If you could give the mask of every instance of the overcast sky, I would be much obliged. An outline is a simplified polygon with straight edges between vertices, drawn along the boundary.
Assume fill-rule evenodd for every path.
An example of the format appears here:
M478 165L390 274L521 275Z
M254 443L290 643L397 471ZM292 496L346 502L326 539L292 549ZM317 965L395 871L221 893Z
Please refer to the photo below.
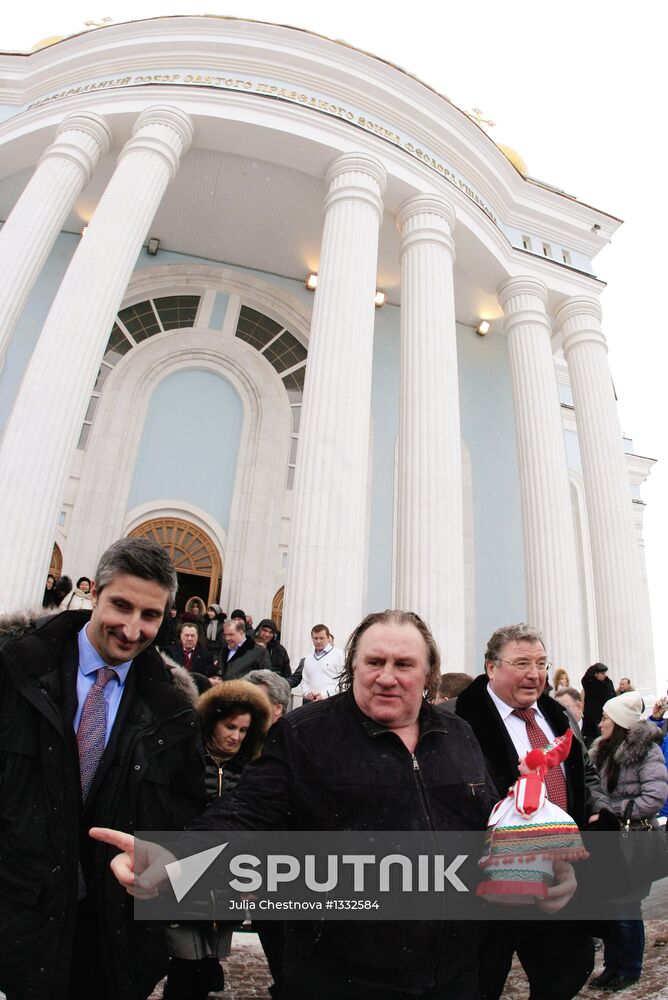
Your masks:
M637 0L633 5L612 0L563 0L559 3L470 1L461 2L416 0L399 5L343 0L328 4L285 0L245 0L224 5L217 0L162 0L46 2L38 0L2 15L0 49L25 50L44 37L85 31L84 21L109 17L116 21L167 14L206 13L254 18L306 28L350 43L395 63L443 93L464 110L479 107L497 126L489 131L495 140L517 148L527 163L531 175L563 189L583 201L626 220L612 242L597 258L596 273L610 285L603 295L604 322L623 431L633 438L636 452L660 460L641 492L648 505L644 531L658 661L663 648L660 633L666 595L668 479L666 349L666 319L660 311L668 278L665 271L668 238L665 181L665 47L668 7L662 0ZM657 682L666 691L668 665L657 661ZM633 663L625 671L633 677Z

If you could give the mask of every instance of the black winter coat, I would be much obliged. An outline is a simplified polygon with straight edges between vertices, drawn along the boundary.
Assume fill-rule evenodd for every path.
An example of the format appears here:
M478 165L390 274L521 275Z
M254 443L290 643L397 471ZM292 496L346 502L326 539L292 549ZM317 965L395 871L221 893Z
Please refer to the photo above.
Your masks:
M190 828L212 830L387 830L391 831L484 830L494 795L478 744L468 725L455 717L444 720L425 701L420 712L420 738L412 755L398 736L362 713L348 691L290 712L270 729L261 757L246 767L238 787L215 802ZM447 996L468 996L475 992L477 925L427 922L384 923L335 921L324 925L300 921L287 924L285 967L315 967L323 974L341 975L343 969L362 991L368 982L395 989L443 985Z
M220 658L220 673L224 680L241 679L252 670L271 669L271 663L268 652L264 646L255 643L253 639L247 637L240 647L229 660L226 659L229 649L224 646L221 651Z
M89 612L63 612L42 621L26 635L5 642L0 653L0 975L0 985L20 1000L66 1000L77 903L77 866L80 858L91 904L103 942L100 995L120 1000L147 994L167 965L162 933L134 921L132 899L118 884L108 868L114 849L91 840L86 833L92 825L115 827L124 831L183 828L204 806L204 767L196 714L188 698L176 688L158 653L150 647L136 657L129 672L116 721L84 807L81 800L78 751L72 724L76 709L77 635L90 616Z
M280 676L288 680L291 675L290 659L286 649L280 643L277 639L273 639L267 644L266 648L270 658L271 664L271 669Z
M271 619L263 619L258 624L254 633L256 638L259 634L260 630L264 627L272 628L275 636L265 645L271 662L271 668L274 672L288 680L291 676L291 670L289 654L285 648L278 639L276 623Z
M611 679L606 675L603 680L597 680L595 676L597 664L587 669L581 680L584 692L583 720L582 733L588 747L599 735L598 727L601 721L604 703L616 696L614 685Z

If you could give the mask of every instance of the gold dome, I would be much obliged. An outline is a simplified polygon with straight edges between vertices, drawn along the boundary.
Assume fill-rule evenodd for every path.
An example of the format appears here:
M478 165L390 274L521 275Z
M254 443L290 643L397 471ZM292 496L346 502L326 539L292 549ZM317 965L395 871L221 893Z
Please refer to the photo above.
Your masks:
M31 47L30 52L35 52L39 50L54 44L62 40L64 36L57 36L55 35L44 38L36 43Z
M519 153L512 147L500 143L496 143L499 149L522 176L526 177L528 174L528 167L526 163Z

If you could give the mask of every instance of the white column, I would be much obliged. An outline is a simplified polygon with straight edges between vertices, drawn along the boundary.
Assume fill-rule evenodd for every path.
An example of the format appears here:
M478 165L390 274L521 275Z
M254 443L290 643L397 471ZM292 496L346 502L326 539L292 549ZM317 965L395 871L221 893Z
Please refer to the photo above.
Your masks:
M43 154L35 171L0 232L0 359L1 370L16 325L35 281L76 199L89 179L99 158L109 150L111 138L107 123L98 115L86 112L69 116L59 126L56 139Z
M536 278L515 277L507 281L499 290L499 298L504 311L512 378L517 432L517 447L522 502L527 609L527 620L545 634L548 652L553 662L576 674L583 663L583 627L580 608L574 525L563 430L550 337L551 329L546 310L547 288ZM493 572L503 572L498 566Z
M167 186L177 170L180 157L189 146L193 136L190 119L178 109L157 107L142 112L119 158L119 162L76 251L55 298L20 389L0 449L0 480L3 484L0 506L0 550L3 560L3 572L0 576L0 608L34 602L41 595L53 544L54 531L67 476L89 398L115 316L150 225Z
M460 418L453 272L455 249L452 235L456 213L446 200L436 195L421 195L407 201L400 209L396 220L401 234L400 252L402 267L400 424L398 448L398 488L396 574L395 587L397 607L418 612L431 627L443 654L444 670L465 670L464 573L464 539Z
M284 637L291 656L302 656L310 647L310 628L318 622L329 626L340 646L359 621L365 604L364 583L370 404L378 237L383 211L382 198L386 177L383 166L367 154L350 154L339 157L329 168L319 272L309 342L309 353L301 420L294 492L294 503L285 592Z
M598 300L585 297L575 297L568 300L555 314L563 335L563 348L570 375L582 462L592 553L600 660L609 666L614 677L632 674L637 687L654 688L653 658L648 609L643 600L641 561L637 545L628 471L610 371L608 366L606 341L601 328L602 311Z

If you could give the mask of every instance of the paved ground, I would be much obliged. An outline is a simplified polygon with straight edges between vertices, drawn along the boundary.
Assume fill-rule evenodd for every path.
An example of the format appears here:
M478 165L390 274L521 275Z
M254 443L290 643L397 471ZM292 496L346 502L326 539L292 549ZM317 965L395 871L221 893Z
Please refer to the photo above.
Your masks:
M227 985L224 993L209 995L222 1000L268 1000L267 988L271 981L257 936L252 933L234 934L231 956L224 964ZM643 974L638 985L619 994L625 1000L668 1000L668 944L658 948L654 943L658 935L668 936L668 921L646 920L647 941ZM507 1000L528 1000L528 990L523 971L516 962L508 980L503 996ZM578 995L585 1000L610 1000L612 994L585 988ZM602 969L602 950L597 952L597 973ZM151 1000L160 1000L163 990L159 986Z
M666 899L658 900L656 890L661 883L655 886L653 894L643 905L645 917L646 943L643 974L639 983L618 995L626 1000L668 1000L668 919L656 919ZM234 933L231 956L224 963L226 987L223 993L210 994L211 998L222 1000L269 1000L268 990L271 980L260 944L256 933ZM527 1000L529 993L522 968L515 961L504 992L504 1000ZM578 996L586 1000L609 1000L614 995L585 987ZM149 1000L162 1000L162 984L159 984ZM596 974L602 970L602 949L597 950ZM660 937L667 942L662 945L654 943ZM325 996L315 1000L328 1000ZM0 1000L5 997L0 990Z

